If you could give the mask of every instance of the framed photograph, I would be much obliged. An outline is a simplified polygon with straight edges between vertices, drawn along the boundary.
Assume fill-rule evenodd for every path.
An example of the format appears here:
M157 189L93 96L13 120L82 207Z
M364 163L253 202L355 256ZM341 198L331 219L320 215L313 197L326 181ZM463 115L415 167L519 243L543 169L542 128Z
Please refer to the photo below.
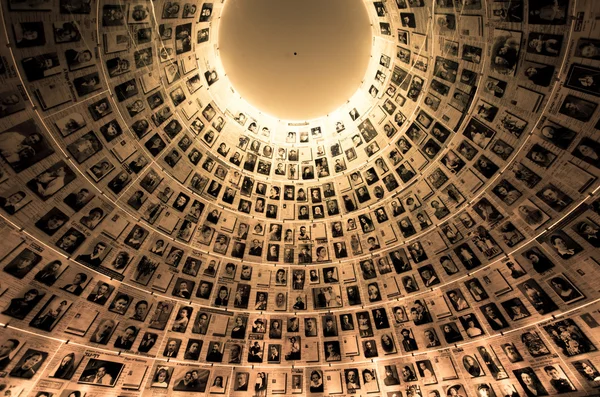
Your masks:
M518 321L525 318L530 317L530 313L527 309L523 303L520 298L513 298L508 300L500 303L512 321Z
M116 53L126 51L130 48L131 43L130 36L130 32L127 30L122 30L109 34L105 33L103 36L103 47L106 54Z
M93 66L96 64L92 51L86 48L81 48L77 49L69 49L65 51L65 56L69 70L70 71L74 71L82 69Z
M36 306L45 296L46 292L43 290L35 288L26 288L19 293L16 297L11 299L9 304L2 312L2 314L18 319L23 320Z
M85 127L87 123L84 117L81 113L75 112L67 115L59 119L55 123L55 125L60 134L64 137L66 137L79 130Z
M538 229L547 222L550 218L546 213L542 211L539 207L530 200L526 199L520 203L516 211L518 216L530 227L534 230Z
M523 64L523 68L521 73L531 82L536 85L542 87L548 87L551 85L555 70L554 66L531 61L525 61Z

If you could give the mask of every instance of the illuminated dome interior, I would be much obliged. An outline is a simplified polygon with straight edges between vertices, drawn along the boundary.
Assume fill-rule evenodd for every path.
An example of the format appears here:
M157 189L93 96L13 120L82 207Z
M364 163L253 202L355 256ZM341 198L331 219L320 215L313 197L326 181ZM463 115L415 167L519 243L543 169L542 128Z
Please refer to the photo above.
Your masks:
M309 395L363 395L389 397L596 395L600 383L600 266L600 123L599 118L600 34L594 21L600 9L594 0L531 0L259 1L199 3L174 1L8 0L3 3L4 33L0 35L0 273L0 391L3 395L69 397L205 394L235 396Z

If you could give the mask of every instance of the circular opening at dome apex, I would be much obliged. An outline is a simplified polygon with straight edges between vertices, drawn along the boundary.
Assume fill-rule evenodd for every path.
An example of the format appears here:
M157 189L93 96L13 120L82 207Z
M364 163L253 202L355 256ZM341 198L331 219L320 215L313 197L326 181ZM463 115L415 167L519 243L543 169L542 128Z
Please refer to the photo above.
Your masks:
M372 36L371 26L365 5L362 0L329 0L324 2L317 0L257 0L251 1L231 0L226 3L221 16L218 38L220 55L226 73L232 85L247 102L262 112L283 120L308 120L324 116L338 108L354 94L362 82L369 62Z

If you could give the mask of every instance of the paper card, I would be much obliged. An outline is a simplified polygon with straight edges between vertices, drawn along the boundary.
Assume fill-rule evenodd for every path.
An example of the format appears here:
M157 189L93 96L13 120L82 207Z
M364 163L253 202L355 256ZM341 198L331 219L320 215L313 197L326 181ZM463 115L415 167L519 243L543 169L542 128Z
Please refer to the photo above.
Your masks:
M122 388L124 389L139 390L144 379L146 373L148 369L148 365L140 365L140 363L131 363L124 372Z
M307 341L305 337L302 342L303 346L302 348L303 356L307 363L316 362L320 362L319 355L319 342L315 341Z
M383 286L387 297L392 298L397 297L401 295L401 292L396 279L393 277L389 278L386 278L384 282L383 281Z
M284 221L289 220L295 220L295 218L294 205L290 205L285 203L279 207L279 213L282 218L280 218Z
M435 231L427 234L420 240L426 252L432 252L437 254L443 251L448 248L447 244L442 237L439 231Z
M342 351L343 351L346 357L355 356L359 355L360 353L358 341L356 335L348 335L343 337L343 347Z
M130 35L129 31L125 29L113 32L103 35L103 47L106 54L120 52L128 50L130 46Z
M66 84L57 82L50 82L39 86L33 91L36 98L40 104L40 107L45 111L70 102L72 101L71 94Z
M324 373L324 382L322 382L326 385L326 389L329 394L342 394L343 392L342 379L342 375L339 371L335 370L325 370Z
M260 268L255 272L256 274L256 285L259 287L266 287L266 288L270 287L271 274L272 272L273 271L262 268Z
M185 75L192 71L197 69L197 61L195 55L191 55L189 56L184 58L180 60L181 69Z
M184 184L187 179L192 171L192 165L185 161L179 161L173 168L170 173L176 180L182 184Z
M197 104L190 100L185 102L180 105L180 110L185 118L189 121L190 120L197 114L200 108Z
M385 121L387 114L379 107L374 107L369 115L369 119L374 120L372 121L376 124L380 124L384 121Z
M232 316L222 315L215 315L211 325L212 333L215 336L226 336L228 326Z
M104 219L102 226L102 233L114 240L117 240L130 223L125 215L118 212Z
M82 337L86 335L92 324L100 313L96 310L90 310L88 306L83 306L75 315L71 320L65 329L65 333L67 333Z
M513 290L511 286L500 272L499 268L487 273L482 279L486 285L485 288L493 292L496 297L501 296Z
M299 150L298 148L299 161L301 162L308 161L312 161L313 159L312 154L312 150L309 148L300 148Z
M566 161L553 169L553 176L558 180L562 180L569 181L569 187L576 190L580 193L584 193L597 179L597 177L570 161Z
M287 373L270 373L269 376L270 390L271 394L276 395L281 394L285 394L287 390Z
M150 72L143 75L139 78L141 86L145 94L158 88L161 86L160 75Z
M459 28L459 32L462 36L481 37L483 33L483 20L482 16L476 15L462 15L462 13L459 17L459 23L458 21Z
M156 272L156 276L151 286L151 288L160 292L165 293L168 289L171 282L174 276L174 274L167 268L162 267Z
M341 268L341 273L340 280L342 283L346 283L355 282L356 280L356 272L353 264L349 264L342 267Z
M525 112L536 113L540 110L541 105L545 97L545 95L541 93L534 91L522 86L518 86L509 102L512 104L512 105L521 109Z
M451 357L446 355L435 356L434 363L435 368L436 366L436 372L438 376L438 379L441 379L443 381L458 379L458 375L453 361Z
M429 185L424 178L418 181L414 186L416 194L424 201L431 197L434 193L432 189Z
M313 240L319 240L326 241L327 239L326 225L323 221L318 223L313 223L311 227L311 232Z
M421 170L429 164L429 160L419 151L416 151L411 157L410 159L411 165L415 170Z
M220 224L221 230L222 230L228 233L233 233L234 230L238 219L235 215L232 214L228 216L225 215L224 211L220 219Z
M436 296L428 300L429 309L432 314L433 312L437 320L449 317L452 315L451 311L447 303L442 296Z
M111 150L117 159L122 163L136 152L136 147L134 144L130 144L127 140L121 140L119 143L115 144Z
M482 180L475 174L471 168L470 168L461 176L460 181L466 189L472 193L474 193L480 189L484 184Z
M158 224L158 228L164 231L169 234L172 234L176 227L180 219L177 215L167 210L160 219Z
M378 233L380 236L380 240L383 241L386 246L391 245L397 242L398 238L395 232L395 231L390 223L388 223L378 229Z
M451 129L456 130L462 120L464 116L463 112L451 106L446 106L442 115L441 118L447 125L451 127Z

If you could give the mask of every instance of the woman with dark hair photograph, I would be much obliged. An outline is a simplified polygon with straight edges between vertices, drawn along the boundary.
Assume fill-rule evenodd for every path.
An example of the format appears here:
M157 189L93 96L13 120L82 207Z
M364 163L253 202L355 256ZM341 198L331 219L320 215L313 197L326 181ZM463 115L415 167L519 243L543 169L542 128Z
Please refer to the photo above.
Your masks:
M73 375L76 369L75 362L75 353L71 352L64 356L61 360L52 377L62 379L69 380Z

